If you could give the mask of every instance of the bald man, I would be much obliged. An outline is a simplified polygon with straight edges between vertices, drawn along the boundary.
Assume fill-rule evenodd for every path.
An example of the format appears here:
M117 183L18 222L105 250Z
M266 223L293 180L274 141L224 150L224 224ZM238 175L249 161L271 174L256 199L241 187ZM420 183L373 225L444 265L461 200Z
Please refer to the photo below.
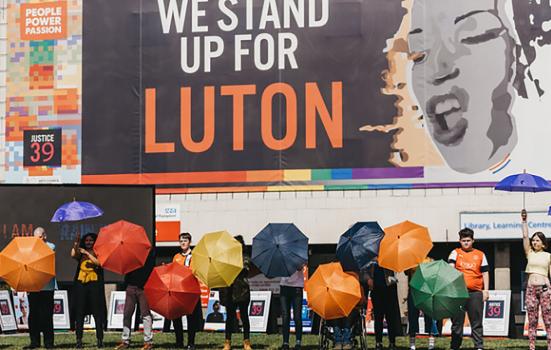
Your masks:
M25 349L32 349L39 348L41 344L40 332L44 333L44 347L48 349L54 348L53 314L54 300L54 291L57 287L55 276L40 292L28 292L29 308L29 315L28 319L30 340L30 345L25 347ZM51 242L47 242L47 236L44 227L37 227L33 233L34 237L40 238L54 251L56 246Z

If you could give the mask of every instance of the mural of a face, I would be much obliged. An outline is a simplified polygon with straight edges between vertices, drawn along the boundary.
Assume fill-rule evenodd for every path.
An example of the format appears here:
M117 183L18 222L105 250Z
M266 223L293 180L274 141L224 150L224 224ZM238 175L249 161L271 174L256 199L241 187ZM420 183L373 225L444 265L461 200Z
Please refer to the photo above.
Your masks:
M510 111L514 94L512 86L515 59L514 54L515 43L499 15L494 0L414 0L411 16L411 29L408 40L411 57L413 61L412 78L413 91L423 113L431 137L448 165L456 171L470 174L482 171L501 161L510 153L517 143L516 127Z

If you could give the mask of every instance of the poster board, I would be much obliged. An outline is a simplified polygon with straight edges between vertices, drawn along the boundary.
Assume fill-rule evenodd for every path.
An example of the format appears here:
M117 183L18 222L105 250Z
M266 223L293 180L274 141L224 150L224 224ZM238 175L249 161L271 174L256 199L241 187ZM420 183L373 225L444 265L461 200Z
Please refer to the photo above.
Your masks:
M54 293L53 323L55 329L70 329L70 318L69 311L68 292L65 290L56 290Z
M124 312L126 293L123 291L113 291L111 294L110 299L108 315L108 320L107 327L110 329L123 329L123 324ZM135 323L136 311L135 309L132 316L132 320L131 324L134 325Z
M0 290L0 328L2 332L17 331L17 326L14 309L12 305L11 296L10 292L6 290Z
M268 318L270 310L270 304L272 293L271 291L251 291L251 300L249 306L249 318L251 326L251 332L266 332L268 322Z
M220 304L219 299L219 291L211 291L210 290L204 329L211 331L225 331L225 321L227 317L226 308Z
M26 292L17 292L13 292L14 309L18 330L24 330L28 329L28 322L29 306L27 294Z

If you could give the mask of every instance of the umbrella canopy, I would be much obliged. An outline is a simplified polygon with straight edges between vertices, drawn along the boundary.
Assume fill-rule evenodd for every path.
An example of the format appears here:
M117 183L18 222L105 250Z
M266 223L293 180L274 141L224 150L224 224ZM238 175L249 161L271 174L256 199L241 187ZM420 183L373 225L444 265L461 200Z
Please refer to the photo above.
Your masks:
M176 319L192 313L197 303L200 299L201 292L199 283L189 268L181 266L177 263L171 263L154 268L149 278L144 287L144 291L150 308L168 319Z
M219 231L205 234L192 251L192 256L191 267L195 276L210 288L220 288L230 286L243 268L242 245L236 240L226 231Z
M56 222L77 221L85 219L97 217L103 215L104 211L97 206L91 203L87 202L76 201L72 201L64 204L59 207L55 212L50 222Z
M0 277L4 279L12 288L18 291L25 291L29 292L36 291L40 291L55 275L55 252L50 248L40 239L36 237L15 237L0 253Z
M253 238L251 261L260 269L260 271L269 278L290 276L304 265L308 259L308 238L293 224L279 224L270 223Z
M377 257L379 250L380 242L384 236L384 232L377 222L357 222L340 237L337 247L336 255L342 266L345 271L358 271L367 267Z
M151 248L151 244L143 227L123 220L121 220L101 228L93 248L102 267L119 274L124 274L137 269L143 266Z
M378 260L380 266L397 272L401 272L408 269L416 266L424 260L432 248L433 245L427 228L409 221L404 222L385 228L385 235L381 242Z
M308 306L325 320L335 319L348 316L353 309L361 299L361 293L359 281L354 275L344 272L340 263L321 264L305 285L305 291L307 292Z
M463 275L444 261L440 260L432 262L420 264L412 278L410 284L414 305L428 315L437 320L454 316L459 312L467 300L469 296L465 283Z
M513 192L523 192L523 207L525 207L525 192L538 192L551 191L551 186L548 181L543 178L542 177L524 172L524 173L512 175L509 176L500 181L495 187L496 190L506 191Z

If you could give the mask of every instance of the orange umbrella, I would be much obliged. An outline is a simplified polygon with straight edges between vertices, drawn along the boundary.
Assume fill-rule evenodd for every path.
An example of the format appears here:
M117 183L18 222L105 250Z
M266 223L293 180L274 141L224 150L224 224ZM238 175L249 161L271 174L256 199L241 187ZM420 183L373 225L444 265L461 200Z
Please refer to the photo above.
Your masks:
M144 291L149 305L151 309L169 319L175 319L192 313L196 305L200 300L201 291L199 282L192 273L191 269L182 266L177 263L170 263L170 264L159 266L154 269L144 287Z
M344 272L339 262L336 263L322 264L316 270L309 280L305 283L305 290L307 293L308 306L325 320L335 319L348 316L353 309L361 299L361 293L359 281L354 275Z
M50 248L40 239L36 237L15 237L0 253L0 277L4 279L12 288L18 291L40 291L55 275L55 252Z
M101 228L94 246L94 250L102 267L113 272L121 274L125 274L143 266L151 248L151 244L143 227L123 220L121 220Z
M427 256L433 246L429 233L427 228L409 221L404 222L388 227L384 229L385 235L381 242L378 260L380 266L394 271L399 272L415 267L421 263Z

